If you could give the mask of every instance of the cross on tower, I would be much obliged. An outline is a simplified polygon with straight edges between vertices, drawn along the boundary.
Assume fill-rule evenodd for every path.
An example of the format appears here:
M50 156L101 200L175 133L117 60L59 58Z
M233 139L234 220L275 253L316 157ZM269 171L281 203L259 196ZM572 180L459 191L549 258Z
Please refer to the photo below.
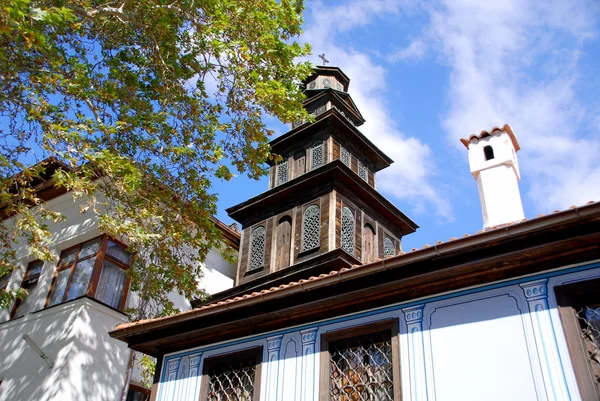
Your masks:
M322 59L323 63L323 65L325 65L329 63L329 60L327 60L324 53L320 55L317 56Z

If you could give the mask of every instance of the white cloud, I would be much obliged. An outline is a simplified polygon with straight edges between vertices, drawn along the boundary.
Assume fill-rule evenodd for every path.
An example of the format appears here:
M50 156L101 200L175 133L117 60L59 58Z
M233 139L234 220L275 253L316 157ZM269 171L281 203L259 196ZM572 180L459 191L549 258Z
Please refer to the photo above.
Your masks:
M397 50L385 58L390 62L393 62L409 60L420 60L424 57L426 48L425 43L422 39L417 39L412 41L407 47Z
M450 106L442 122L453 144L459 147L457 139L505 123L512 124L522 148L519 154L524 181L530 184L527 193L538 211L565 208L572 204L581 204L588 200L600 200L600 162L597 156L600 149L600 137L598 133L598 110L578 100L577 85L580 74L578 62L584 42L595 36L600 8L594 3L583 1L544 1L490 0L483 2L475 0L448 0L428 5L426 9L432 18L428 33L452 71L449 93ZM591 136L587 129L595 130Z
M450 206L445 197L432 182L437 167L432 162L431 149L421 141L402 132L394 121L393 114L385 100L386 82L386 70L380 65L375 64L369 55L341 45L338 34L373 22L376 18L398 13L401 7L412 7L411 4L394 1L364 1L356 0L337 7L325 6L319 3L312 3L310 23L305 29L304 40L311 44L314 54L319 54L324 52L333 65L338 66L351 78L350 93L367 122L359 129L396 162L392 166L378 173L377 180L378 189L412 206L414 212L423 212L431 209L438 215L451 220ZM331 16L338 16L334 24Z

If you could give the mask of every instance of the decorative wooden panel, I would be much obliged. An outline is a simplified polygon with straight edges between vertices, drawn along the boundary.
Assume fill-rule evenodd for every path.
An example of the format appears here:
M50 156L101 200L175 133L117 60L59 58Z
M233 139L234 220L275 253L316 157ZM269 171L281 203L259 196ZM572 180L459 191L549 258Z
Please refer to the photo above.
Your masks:
M363 262L368 263L374 261L375 257L375 235L374 230L372 226L368 224L363 226Z
M333 150L333 160L336 160L340 158L340 144L336 140L332 138L332 140L333 146L332 144Z
M265 255L265 262L264 271L266 275L270 272L271 264L271 257L270 257L272 250L272 246L273 228L274 218L269 218L271 219L267 219L265 226L266 226L266 232Z
M362 260L362 232L363 230L362 225L362 220L361 211L357 208L355 212L355 227L356 225L355 234L355 255L358 260Z
M378 246L377 253L378 257L382 259L384 258L383 249L383 239L385 235L384 231L381 225L377 224L377 238Z
M342 217L341 240L341 248L350 254L354 256L354 243L355 217L353 211L349 207L345 206L342 209Z
M373 187L375 187L374 173L370 170L368 172L368 183Z
M292 235L291 228L292 224L292 220L290 216L285 216L279 220L276 231L276 246L275 250L276 254L276 262L275 269L278 270L289 266L290 264L291 241Z
M320 249L319 253L327 251L329 247L329 215L330 213L329 208L330 201L328 195L326 195L321 198L321 211L320 234Z
M243 240L242 240L240 257L239 266L239 278L243 277L247 270L249 254L249 247L251 230L249 228L244 230Z
M298 255L300 253L302 225L303 209L302 207L297 207L296 210L295 226L294 237L294 258L293 263L297 263Z
M351 159L351 166L350 166L353 172L358 173L358 160L352 154Z
M294 178L298 177L302 175L306 172L306 156L302 156L297 158L294 160L294 170L292 174L292 178Z
M341 198L338 193L336 196L335 217L335 233L336 243L335 247L340 249L341 245L341 231L342 209L342 202Z

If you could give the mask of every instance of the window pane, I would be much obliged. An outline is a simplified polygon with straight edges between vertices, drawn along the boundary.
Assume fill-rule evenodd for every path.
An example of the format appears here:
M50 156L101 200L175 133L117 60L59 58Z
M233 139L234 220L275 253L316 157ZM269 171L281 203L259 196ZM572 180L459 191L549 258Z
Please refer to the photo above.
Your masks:
M28 270L26 274L26 278L28 279L36 277L40 275L44 262L40 260L32 262L28 265Z
M342 210L341 238L341 248L350 254L354 255L354 216L351 210L347 207L343 207Z
M578 316L581 328L581 335L585 345L586 354L597 387L600 391L600 358L598 357L600 354L600 305L586 305L579 311Z
M109 240L108 245L107 254L113 258L124 263L125 264L129 265L131 257L130 253L122 247L115 243Z
M75 259L77 255L78 249L79 248L75 248L65 252L64 251L61 257L60 266L61 266L72 263Z
M264 227L258 227L253 230L251 234L250 257L250 263L248 269L248 271L258 269L264 267L264 257L266 238L266 231Z
M96 239L82 245L81 251L79 255L79 259L95 254L98 251L101 239Z
M96 259L94 256L93 258L87 259L76 264L75 270L71 284L69 290L67 300L70 300L76 298L85 294L87 290L94 265Z
M61 302L63 297L67 282L70 273L70 269L66 269L59 272L56 278L50 299L49 306L57 304Z
M251 401L253 398L256 366L254 360L247 360L242 362L221 365L212 367L209 372L210 379L209 384L208 401Z
M303 220L303 233L302 252L316 248L318 248L320 244L320 210L319 206L315 205L311 205L305 210Z
M332 401L352 400L393 401L393 378L392 347L389 334L384 333L355 339L341 341L331 344L330 351L331 358L330 365L330 395Z
M126 280L126 272L114 264L106 260L105 260L103 264L102 270L95 296L98 300L117 309L120 307Z
M22 288L27 290L28 294L22 301L17 310L15 314L15 317L23 316L38 309L36 304L37 294L38 296L37 287L38 281L36 280L30 284L26 286L24 285Z

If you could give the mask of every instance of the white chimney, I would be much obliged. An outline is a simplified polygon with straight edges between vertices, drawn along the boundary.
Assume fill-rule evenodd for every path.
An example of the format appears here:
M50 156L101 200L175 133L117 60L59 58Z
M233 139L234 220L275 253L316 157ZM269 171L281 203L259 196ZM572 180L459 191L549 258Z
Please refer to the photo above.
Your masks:
M510 125L505 125L501 128L496 127L489 132L484 130L478 135L473 135L466 139L461 139L462 143L468 148L470 169L473 176L477 182L484 224L484 229L522 220L524 219L524 215L518 183L520 176L516 153L520 147Z

